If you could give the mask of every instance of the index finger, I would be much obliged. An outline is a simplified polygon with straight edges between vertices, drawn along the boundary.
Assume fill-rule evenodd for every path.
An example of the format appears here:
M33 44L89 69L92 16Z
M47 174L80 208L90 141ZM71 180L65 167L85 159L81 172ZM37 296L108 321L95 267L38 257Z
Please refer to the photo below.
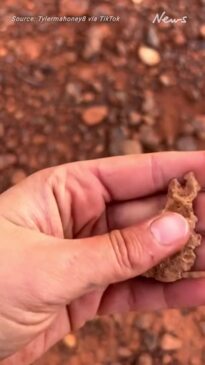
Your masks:
M197 152L163 152L147 154L126 156L114 157L97 160L89 161L88 164L93 171L98 177L108 192L110 199L118 201L129 200L153 194L165 189L172 178L182 178L188 171L193 171L201 186L205 186L205 151L199 151Z

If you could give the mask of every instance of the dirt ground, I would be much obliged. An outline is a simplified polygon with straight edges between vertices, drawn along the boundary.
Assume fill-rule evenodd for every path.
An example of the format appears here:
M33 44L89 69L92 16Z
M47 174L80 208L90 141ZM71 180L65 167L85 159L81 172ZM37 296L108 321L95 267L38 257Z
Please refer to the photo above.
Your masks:
M5 0L0 2L0 188L0 193L36 170L66 162L114 155L169 150L192 150L205 149L205 0L157 0L41 0ZM96 320L88 324L76 334L71 334L34 365L166 365L201 365L205 363L205 308L192 310L170 311L143 314L133 313L126 316L116 316ZM87 16L86 21L78 23L40 20L37 16ZM171 18L179 19L187 16L185 24L180 21L176 23L152 22L157 14L165 12ZM13 17L34 16L35 21L14 21ZM115 16L113 20L100 21L100 15Z

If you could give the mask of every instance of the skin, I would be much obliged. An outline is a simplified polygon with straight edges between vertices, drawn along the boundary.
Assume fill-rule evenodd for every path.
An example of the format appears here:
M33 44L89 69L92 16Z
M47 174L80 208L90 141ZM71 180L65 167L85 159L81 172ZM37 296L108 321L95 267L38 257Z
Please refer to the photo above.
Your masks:
M186 279L170 284L164 284L136 277L181 247L186 241L188 236L184 238L173 247L160 247L153 239L148 231L149 221L159 214L164 205L165 199L164 193L171 178L175 177L182 178L188 171L194 171L201 186L205 188L205 152L181 153L170 152L136 156L118 157L63 165L38 172L4 193L0 197L0 290L1 294L0 309L0 360L3 365L29 364L34 361L70 331L78 329L88 320L98 315L127 312L131 310L153 310L172 307L197 306L205 303L205 279ZM197 229L203 236L202 246L197 251L195 270L205 270L205 253L204 244L205 218L204 211L205 195L202 190L196 202L196 213L199 219Z

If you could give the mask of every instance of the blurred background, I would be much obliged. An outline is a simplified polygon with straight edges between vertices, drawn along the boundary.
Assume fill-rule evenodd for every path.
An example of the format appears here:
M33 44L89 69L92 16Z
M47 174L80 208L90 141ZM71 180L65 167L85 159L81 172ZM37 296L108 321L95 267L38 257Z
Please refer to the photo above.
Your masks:
M0 5L0 193L36 170L66 162L115 155L170 150L192 150L205 149L205 0L199 0L71 0L3 0ZM90 322L77 333L69 335L34 365L193 365L205 364L205 308L192 310L176 310L153 313L132 313L125 316L112 316ZM13 15L20 16L98 16L103 15L121 17L116 21L109 21L63 22L11 22ZM186 18L186 22L152 22L156 15L164 13L174 19Z

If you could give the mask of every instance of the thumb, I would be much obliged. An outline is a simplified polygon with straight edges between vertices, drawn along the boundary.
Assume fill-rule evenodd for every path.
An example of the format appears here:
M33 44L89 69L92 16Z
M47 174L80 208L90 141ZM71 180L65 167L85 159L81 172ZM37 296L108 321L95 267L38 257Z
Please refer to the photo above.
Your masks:
M57 240L56 244L50 245L45 252L44 269L40 269L41 275L40 279L42 284L43 277L48 276L45 281L49 284L49 294L46 290L47 295L51 294L51 301L56 300L57 304L61 304L68 303L72 300L86 293L98 288L107 286L113 283L123 281L141 274L145 272L157 264L162 260L180 250L187 241L189 237L189 226L184 217L176 213L167 213L146 221L142 224L119 230L115 230L107 234L90 238L71 240ZM50 298L46 298L47 302Z

